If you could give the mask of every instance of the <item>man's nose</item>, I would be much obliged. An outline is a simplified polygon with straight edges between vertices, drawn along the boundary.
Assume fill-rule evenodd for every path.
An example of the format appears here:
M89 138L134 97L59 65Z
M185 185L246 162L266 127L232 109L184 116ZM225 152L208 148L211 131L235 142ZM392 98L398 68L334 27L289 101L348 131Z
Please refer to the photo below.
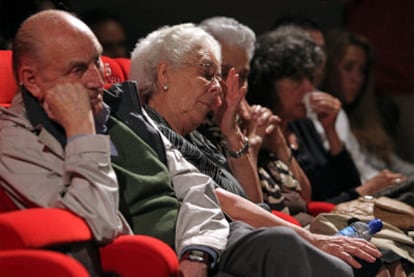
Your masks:
M90 88L103 88L104 84L103 73L103 69L99 66L95 64L91 64L88 69L84 76L85 82L87 87Z

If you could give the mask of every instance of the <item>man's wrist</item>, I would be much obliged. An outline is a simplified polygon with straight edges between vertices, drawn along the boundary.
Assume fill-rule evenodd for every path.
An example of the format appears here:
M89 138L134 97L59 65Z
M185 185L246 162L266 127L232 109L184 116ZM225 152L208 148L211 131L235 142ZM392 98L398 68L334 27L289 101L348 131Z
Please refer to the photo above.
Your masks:
M218 261L219 257L219 253L215 250L209 247L205 246L195 245L197 246L191 245L193 246L186 247L180 256L180 262L186 260L198 262L206 264L208 268L210 271L214 271Z
M192 249L185 252L184 252L180 260L182 260L180 261L186 260L203 263L207 265L209 268L210 264L210 258L209 254L204 251L200 250Z

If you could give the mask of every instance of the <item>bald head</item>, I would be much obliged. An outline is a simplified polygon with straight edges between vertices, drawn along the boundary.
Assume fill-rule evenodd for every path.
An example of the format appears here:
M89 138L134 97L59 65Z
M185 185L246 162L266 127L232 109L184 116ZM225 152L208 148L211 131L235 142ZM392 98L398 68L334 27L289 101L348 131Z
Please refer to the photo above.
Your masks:
M62 45L70 43L72 39L78 39L82 37L89 39L95 44L99 45L97 39L87 25L77 18L69 13L63 11L53 10L47 10L38 13L25 20L17 32L13 46L13 69L16 75L17 80L19 81L18 70L22 63L41 63L47 58L53 58L50 49L59 49Z

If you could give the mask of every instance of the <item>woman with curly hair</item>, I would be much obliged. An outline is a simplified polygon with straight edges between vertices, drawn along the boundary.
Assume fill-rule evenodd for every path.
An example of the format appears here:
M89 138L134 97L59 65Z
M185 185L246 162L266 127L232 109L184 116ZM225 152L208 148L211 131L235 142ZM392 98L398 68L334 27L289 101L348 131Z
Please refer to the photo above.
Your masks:
M251 73L249 77L249 90L247 95L249 102L262 105L269 108L282 119L282 130L296 158L305 172L311 183L312 191L312 200L328 201L337 203L355 199L362 195L370 195L392 184L372 180L361 185L360 176L351 156L337 132L335 126L336 120L341 107L340 100L327 93L315 91L313 80L316 69L322 60L322 49L316 45L309 35L302 30L291 26L285 26L277 29L258 38L255 53L251 63ZM307 111L305 103L309 106L313 116L323 127L329 146L328 151L324 146L322 140L311 119L307 118Z

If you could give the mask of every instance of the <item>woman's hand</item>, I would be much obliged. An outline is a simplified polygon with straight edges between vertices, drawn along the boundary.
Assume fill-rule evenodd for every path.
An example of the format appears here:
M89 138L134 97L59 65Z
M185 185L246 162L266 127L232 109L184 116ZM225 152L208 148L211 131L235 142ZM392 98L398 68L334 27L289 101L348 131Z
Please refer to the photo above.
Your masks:
M330 152L332 155L336 155L342 151L344 146L336 130L335 125L338 113L341 109L341 103L338 99L327 93L321 92L312 92L309 97L309 102L311 107L316 114L318 119L322 125L325 130L325 132L330 148Z
M247 90L246 86L239 87L238 75L233 67L228 74L227 80L222 84L223 90L223 100L222 104L214 113L214 119L220 128L224 136L228 139L233 137L240 132L237 120L237 114L239 107L241 101L243 100Z
M338 99L327 93L323 92L312 92L309 99L310 105L315 113L317 114L318 119L321 123L325 130L334 129L337 116L341 108L341 103Z
M239 112L242 130L249 139L249 142L255 156L257 156L262 144L266 149L275 153L276 155L280 148L279 144L286 145L284 138L280 130L280 118L272 113L270 109L257 105L249 106L246 100L244 98L240 104Z
M361 195L372 195L379 191L388 187L390 187L400 183L406 180L408 178L402 174L389 171L390 170L384 169L386 170L383 170L375 176L368 180L362 185L357 188L356 187L357 192Z

